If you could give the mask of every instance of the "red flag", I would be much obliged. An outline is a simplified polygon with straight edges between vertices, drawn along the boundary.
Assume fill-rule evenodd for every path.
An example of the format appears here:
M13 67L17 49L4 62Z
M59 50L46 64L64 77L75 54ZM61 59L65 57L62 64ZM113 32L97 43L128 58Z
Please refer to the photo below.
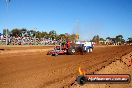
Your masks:
M130 66L132 66L132 58L129 65Z

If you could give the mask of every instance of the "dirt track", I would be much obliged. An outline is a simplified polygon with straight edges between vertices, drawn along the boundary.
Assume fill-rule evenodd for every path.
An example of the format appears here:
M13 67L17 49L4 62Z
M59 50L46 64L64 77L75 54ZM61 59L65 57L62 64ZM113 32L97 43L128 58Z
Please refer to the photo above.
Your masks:
M16 54L14 53L5 54L2 52L6 52L6 50L4 51L0 51L1 52L0 55L0 88L54 88L71 87L75 82L75 78L79 75L78 71L78 67L80 66L87 69L87 73L93 73L97 71L103 67L106 66L117 59L119 59L123 56L132 51L132 46L112 46L108 47L95 47L94 52L86 55L71 55L73 56L67 55L68 56L64 55L55 57L44 55L47 53L45 52L33 52L35 53L20 52ZM46 49L46 47L42 47L41 49ZM33 50L36 50L38 48L33 48ZM29 49L32 48L31 46Z
M125 55L118 60L115 61L110 64L95 72L94 74L128 74L132 76L132 66L129 66L130 62L132 58L132 52L130 53L126 55ZM107 83L101 84L94 84L90 83L92 84L88 83L84 84L85 85L80 85L76 82L70 87L73 88L132 88L132 81L130 81L130 83L123 84L125 83L121 84L123 83L119 84L111 84Z

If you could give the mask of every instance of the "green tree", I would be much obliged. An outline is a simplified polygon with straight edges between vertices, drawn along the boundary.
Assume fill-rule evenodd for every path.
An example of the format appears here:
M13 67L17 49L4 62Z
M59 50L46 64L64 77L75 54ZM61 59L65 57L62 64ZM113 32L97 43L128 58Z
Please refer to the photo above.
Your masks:
M100 37L100 41L105 41L105 39L101 38Z
M11 31L11 32L13 36L21 36L21 30L16 28Z
M25 36L24 35L27 31L27 29L25 28L20 29L21 32L21 36Z
M57 34L55 30L51 30L49 33L50 38L55 39L56 39L57 35L56 37Z
M59 37L59 39L64 39L62 40L66 39L66 38L65 34L60 34Z
M109 37L105 38L108 39L112 39Z
M68 39L72 41L73 42L77 41L76 40L76 34L72 33L74 34L70 34L72 35L68 36Z
M42 32L41 34L41 38L48 38L49 37L47 32Z
M28 30L26 28L24 28L20 29L20 31L24 33Z
M10 31L7 29L3 29L3 35L6 35L6 30L8 35L9 33L10 35Z
M99 39L100 41L99 35L95 35L92 40L94 42L98 44L99 44Z
M128 41L132 41L132 37L130 37L129 36Z
M41 32L38 31L35 33L36 37L37 38L41 38Z
M122 35L117 35L116 38L116 42L118 42L122 43L124 40Z
M30 30L28 31L30 36L34 37L36 32L35 30Z

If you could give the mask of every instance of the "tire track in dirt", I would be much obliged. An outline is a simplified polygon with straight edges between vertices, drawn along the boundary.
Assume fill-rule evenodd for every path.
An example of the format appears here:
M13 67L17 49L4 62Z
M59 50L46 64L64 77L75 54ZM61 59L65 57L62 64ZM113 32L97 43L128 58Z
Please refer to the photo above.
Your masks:
M92 65L90 67L93 67L93 69L88 69L89 71L88 73L93 73L105 67L106 66L112 63L113 61L116 61L118 58L126 54L127 53L131 51L131 49L128 49L127 51L124 52L124 51L122 51L123 49L121 49L121 51L119 51L119 55L116 54L114 53L113 56L110 54L110 56L107 55L109 57L110 60L107 59L108 60L102 61ZM78 63L78 67L80 64L83 64L84 65L85 64L87 66L87 64L86 63L89 63L89 60L86 60L79 63ZM60 87L66 87L70 85L73 85L75 81L75 78L74 78L74 82L71 83ZM71 74L75 76L78 72L75 72ZM60 80L56 81L58 83L59 81L62 81L64 78L60 78ZM70 77L66 76L67 79L71 78L71 76L69 76ZM52 83L56 83L53 80L52 83L50 84L49 85L51 85ZM94 58L99 58L100 56L98 57L98 56ZM86 57L84 57L85 59ZM41 88L43 88L42 86ZM74 68L75 69L76 67ZM45 87L46 85L44 86ZM48 86L48 84L47 85ZM118 52L117 52L118 53ZM105 55L104 55L105 56ZM93 58L92 59L93 59ZM68 77L68 78L67 77ZM66 80L66 79L65 79Z
M126 54L122 56L122 57L117 59L117 60L112 62L112 63L97 71L95 71L95 74L130 74L132 77L131 69L132 71L132 67L129 67L130 61L132 58L132 52L128 53L130 54ZM131 82L128 84L119 84L121 85L117 84L90 84L82 86L78 85L75 81L74 84L69 87L72 88L89 88L87 87L92 88L131 88L132 86L132 82Z
M83 55L63 55L55 57L45 55L43 55L47 53L43 53L38 52L31 54L25 54L27 55L20 54L16 56L9 55L7 56L0 56L0 64L1 62L0 67L1 71L0 74L5 74L7 75L0 75L0 77L2 76L2 79L0 79L0 87L8 88L12 88L9 86L13 86L13 88L57 88L69 87L74 84L76 78L79 74L78 72L78 68L80 65L88 70L88 73L92 73L97 70L102 68L118 58L132 51L132 46L115 46L111 47L95 47L94 52L89 54ZM9 85L1 85L1 83L5 83Z

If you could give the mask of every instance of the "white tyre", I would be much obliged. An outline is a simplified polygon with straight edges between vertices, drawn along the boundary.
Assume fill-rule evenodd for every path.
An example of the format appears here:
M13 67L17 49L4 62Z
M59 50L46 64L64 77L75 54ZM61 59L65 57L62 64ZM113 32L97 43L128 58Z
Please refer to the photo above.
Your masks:
M91 52L90 51L90 49L87 49L87 53Z
M91 53L93 50L92 48L89 49Z
M75 49L72 49L72 53L75 53Z

